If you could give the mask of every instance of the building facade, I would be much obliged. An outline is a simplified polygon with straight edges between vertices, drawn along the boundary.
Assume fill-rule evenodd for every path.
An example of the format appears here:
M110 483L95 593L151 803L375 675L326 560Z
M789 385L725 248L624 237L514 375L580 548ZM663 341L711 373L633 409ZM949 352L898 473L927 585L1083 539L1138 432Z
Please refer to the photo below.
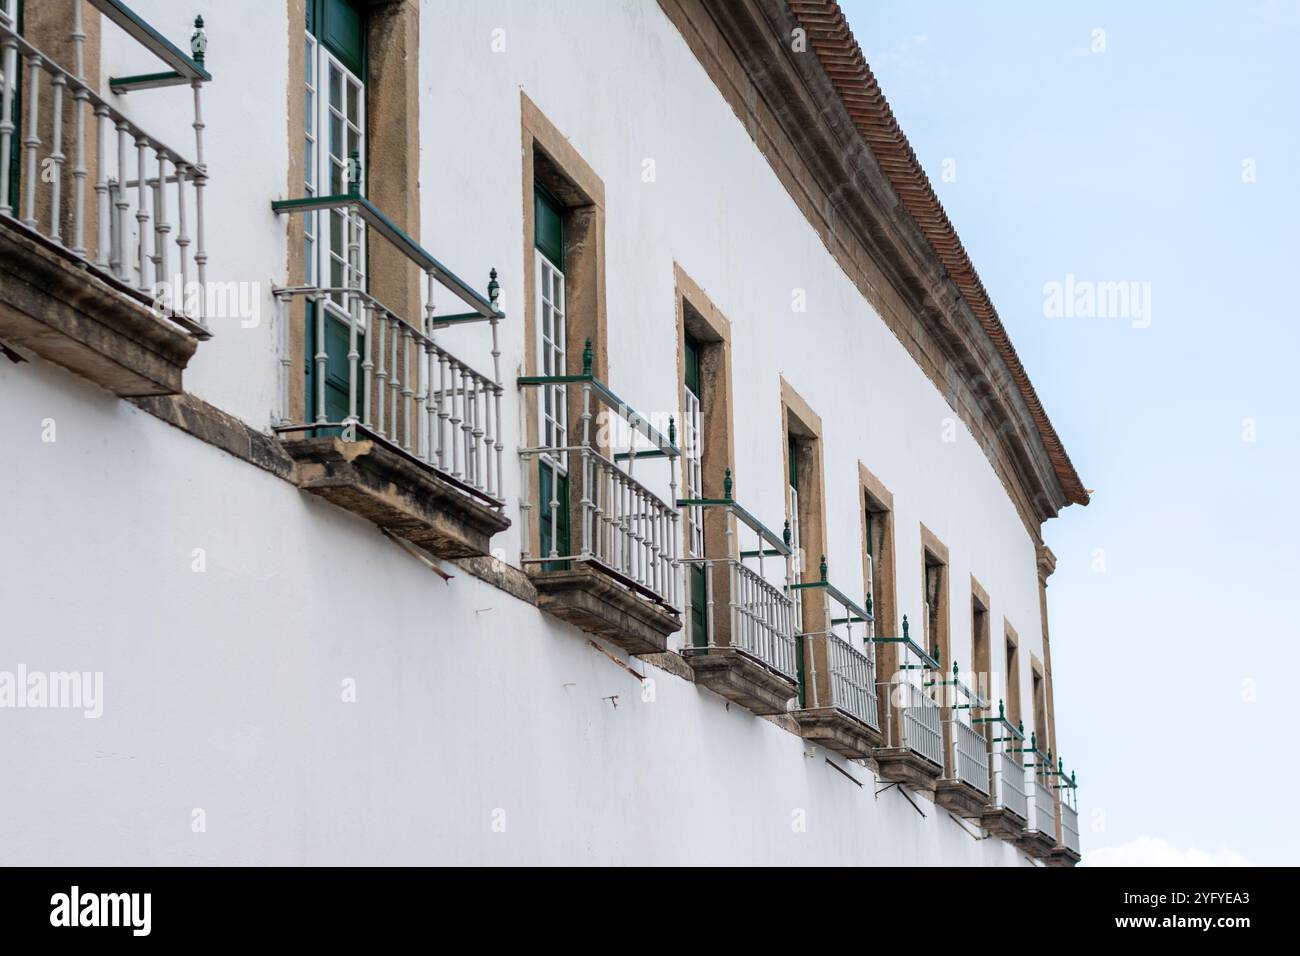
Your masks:
M0 567L0 752L16 773L0 798L5 863L440 863L1073 864L1080 854L1075 785L1056 742L1042 523L1087 494L834 1L621 0L607 3L312 0L176 4L159 0L0 0L0 429L5 497Z

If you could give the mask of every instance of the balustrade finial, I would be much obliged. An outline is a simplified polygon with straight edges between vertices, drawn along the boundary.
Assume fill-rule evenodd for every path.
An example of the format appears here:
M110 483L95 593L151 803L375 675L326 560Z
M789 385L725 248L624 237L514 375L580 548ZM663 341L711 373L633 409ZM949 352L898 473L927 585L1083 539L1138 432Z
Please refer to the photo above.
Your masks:
M1063 758L1058 755L1058 774L1064 776L1063 763Z
M828 567L826 557L823 553L821 557L819 570L820 572L820 580L823 584L827 582Z
M865 607L868 617L874 619L874 613L872 596L869 591L866 596Z
M677 436L675 418L670 415L668 426L668 436L670 445L676 447L677 441Z
M902 625L903 637L906 641L909 637L909 622L906 614L903 614Z
M1076 772L1072 770L1071 775L1071 788L1077 788Z
M593 362L593 355L592 340L588 337L585 342L583 353L583 375L589 376L592 374Z
M498 274L496 268L490 269L490 279L487 289L490 302L495 309L498 302L500 289L497 279Z
M200 66L204 64L207 45L207 39L204 29L204 18L200 15L195 17L194 24L195 30L191 38L191 49L193 58Z
M955 680L959 678L959 668L958 663L955 658L952 666L954 678Z
M1003 699L999 699L999 719L1004 720L1005 718L1004 703Z
M1018 720L1018 732L1023 739L1023 734L1024 726L1023 719Z
M1037 751L1036 731L1031 732L1031 750Z
M362 176L360 155L357 150L353 150L349 156L347 169L348 189L349 195L355 196L360 194L361 174Z

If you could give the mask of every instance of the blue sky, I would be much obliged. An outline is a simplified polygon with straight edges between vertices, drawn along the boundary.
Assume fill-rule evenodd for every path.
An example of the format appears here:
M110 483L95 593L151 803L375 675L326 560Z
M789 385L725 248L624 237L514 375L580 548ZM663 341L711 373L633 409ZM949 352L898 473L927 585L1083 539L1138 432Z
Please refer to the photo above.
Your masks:
M1296 95L1300 88L1300 2L940 2L936 0L840 0L856 38L965 244L1094 502L1047 523L1044 536L1059 558L1049 591L1058 737L1063 756L1079 773L1084 851L1088 862L1208 862L1295 863L1300 839L1283 810L1300 783L1292 701L1300 681L1295 544L1300 537L1300 430L1294 394L1300 346L1297 297L1290 290L1300 256L1300 139ZM1044 286L1074 281L1150 283L1150 319L1045 315Z

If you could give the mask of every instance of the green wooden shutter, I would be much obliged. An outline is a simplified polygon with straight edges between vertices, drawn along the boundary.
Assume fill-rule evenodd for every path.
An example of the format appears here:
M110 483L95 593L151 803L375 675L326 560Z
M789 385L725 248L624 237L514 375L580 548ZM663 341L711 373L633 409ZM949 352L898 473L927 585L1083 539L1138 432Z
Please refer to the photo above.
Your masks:
M789 482L791 487L798 491L799 489L797 459L797 439L792 435L787 435L788 460Z
M569 504L569 478L567 474L555 474L547 463L541 462L539 466L539 490L538 499L540 516L539 527L539 546L541 558L550 555L553 541L558 554L567 555L570 551ZM553 561L542 564L542 571L561 571L570 569L569 562ZM553 530L550 510L553 482L557 493L555 497L558 503Z
M307 6L307 29L358 77L364 81L366 77L366 20L365 5L357 0L310 0Z
M702 398L700 367L700 345L691 335L686 335L684 341L684 368L685 386L698 398Z
M325 367L325 419L330 422L343 422L349 415L349 372L350 330L348 324L336 315L327 311L325 319L325 350L327 355ZM316 310L321 304L308 301L306 305L306 329L305 368L307 422L315 421L319 414L316 355L317 351L316 335L317 331ZM358 417L364 398L360 388L364 380L358 362ZM358 332L358 351L365 355L365 333ZM323 429L318 431L317 435L337 434L338 430Z
M537 186L535 190L535 245L562 273L565 269L565 244L563 207L543 187Z

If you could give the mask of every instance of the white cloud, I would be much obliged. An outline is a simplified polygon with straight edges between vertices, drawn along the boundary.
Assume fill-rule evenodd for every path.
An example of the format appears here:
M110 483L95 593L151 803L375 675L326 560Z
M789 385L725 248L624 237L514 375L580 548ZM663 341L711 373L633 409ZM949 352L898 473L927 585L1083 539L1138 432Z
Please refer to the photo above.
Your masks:
M1130 842L1116 846L1089 850L1083 860L1083 865L1098 867L1222 867L1251 865L1242 855L1232 850L1222 849L1213 852L1192 848L1182 850L1161 839L1148 836L1142 836Z

